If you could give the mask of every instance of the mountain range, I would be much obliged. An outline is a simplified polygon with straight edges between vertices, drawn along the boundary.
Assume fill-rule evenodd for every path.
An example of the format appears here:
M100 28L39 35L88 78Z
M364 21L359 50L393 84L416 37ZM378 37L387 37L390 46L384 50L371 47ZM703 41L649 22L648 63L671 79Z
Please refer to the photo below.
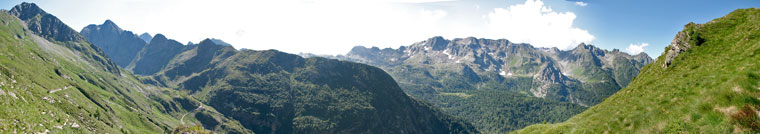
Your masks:
M239 51L219 39L205 39L197 44L185 45L157 33L137 54L130 64L124 67L144 76L142 81L166 87L172 87L198 97L203 103L215 108L223 115L239 121L247 129L257 133L309 133L318 132L341 133L389 132L404 133L422 133L477 132L470 125L441 113L421 102L408 98L392 79L381 70L364 65L320 58L305 59L298 56L273 50L262 51L244 50ZM91 37L95 40L104 40L103 44L126 43L120 46L137 46L117 39L99 38L103 37L115 37L122 34L131 34L130 39L136 42L143 40L130 32L110 33L86 28L81 31L92 31L103 34ZM216 130L219 123L200 121L209 130ZM360 121L373 121L379 124L356 123ZM111 25L107 20L100 27ZM114 57L123 56L118 53L112 53ZM341 78L354 80L333 81ZM378 118L387 116L396 118ZM404 120L414 118L417 120Z
M464 117L475 124L482 132L503 133L532 124L544 122L560 122L600 102L605 98L626 86L639 72L643 66L653 61L646 53L631 55L615 49L610 51L582 43L572 50L560 50L556 48L536 48L528 44L511 42L505 39L496 40L470 37L448 40L441 37L434 37L408 46L402 46L397 49L387 48L381 49L376 47L368 48L361 46L354 47L348 54L328 57L378 66L391 74L408 95L431 102L450 114Z
M446 39L435 37L395 49L357 46L345 55L330 56L307 54L290 54L274 50L258 50L238 49L220 39L208 38L195 43L183 44L162 34L137 34L121 28L111 20L86 26L79 33L33 3L24 2L0 13L0 107L0 133L509 133L760 133L760 70L760 39L760 9L740 9L705 24L688 24L678 33L662 55L654 60L644 53L632 55L616 49L605 50L583 42L573 49L539 48L505 39L463 38Z
M411 91L426 93L458 89L487 89L522 92L535 97L546 98L574 103L586 106L593 105L600 102L603 98L626 86L638 73L641 67L653 61L644 53L630 55L615 49L611 51L603 50L591 45L581 44L572 50L562 51L556 48L535 48L529 44L513 43L503 39L499 40L479 39L473 37L448 40L438 37L434 37L427 40L395 49L368 48L360 46L354 47L346 56L337 56L340 58L381 67L399 79L400 83L410 86L419 85L431 85L432 90L422 91ZM425 90L425 88L409 88L409 90Z
M0 39L2 40L0 52L0 99L3 108L0 112L0 133L146 133L169 132L184 122L180 115L191 111L186 105L195 101L167 88L144 84L128 72L120 69L101 49L89 43L85 37L63 23L56 17L47 13L32 3L22 3L9 10L0 11Z
M131 32L122 30L111 21L107 21L103 24L86 26L80 34L64 24L54 16L45 12L34 3L23 3L1 13L3 25L0 34L5 43L2 52L3 91L0 96L6 109L1 110L2 133L22 132L57 133L162 133L205 132L209 130L222 133L478 133L470 124L441 112L434 107L405 95L392 78L380 69L368 65L321 58L304 58L274 50L260 51L235 49L208 39L194 45L183 45L160 34L155 35L148 43ZM122 57L118 64L109 57Z
M645 54L631 55L618 50L608 51L590 45L582 44L572 50L559 50L555 48L535 48L528 44L514 43L504 39L497 40L470 38L447 40L440 37L434 37L427 40L397 49L387 49L355 47L346 56L326 56L330 58L367 64L379 67L390 74L407 95L430 103L435 107L441 107L442 112L464 118L466 122L473 122L479 131L489 133L502 133L521 128L527 125L544 122L561 122L595 104L628 84L638 73L640 68L653 60ZM156 34L134 57L128 65L122 67L144 77L145 82L186 90L191 94L207 97L212 94L206 89L227 84L216 82L233 73L251 74L256 72L249 70L237 70L225 66L253 66L249 64L236 64L243 61L235 55L242 54L226 43L217 39L207 39L196 44L191 42L184 45L161 34ZM81 32L103 33L99 35L87 35L95 41L100 40L105 42L95 44L104 49L124 50L107 45L123 43L122 47L141 46L139 36L121 29L121 33L96 31L108 29L86 27ZM107 21L103 24L89 26L104 27L117 27L113 22ZM129 57L120 53L105 53L114 57ZM121 35L132 35L121 39L111 39L102 37L117 37ZM278 65L286 68L299 65ZM127 42L120 40L132 40Z

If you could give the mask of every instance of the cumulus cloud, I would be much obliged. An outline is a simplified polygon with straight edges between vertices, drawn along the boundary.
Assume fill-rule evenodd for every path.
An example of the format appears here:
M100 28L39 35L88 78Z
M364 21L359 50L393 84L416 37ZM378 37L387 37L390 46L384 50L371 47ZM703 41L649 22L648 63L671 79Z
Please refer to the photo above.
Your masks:
M628 53L633 55L638 54L642 52L644 52L644 47L646 47L650 44L646 43L642 43L637 45L635 44L631 44L626 48L626 52L628 52Z
M584 7L588 5L587 3L579 1L578 1L574 3L576 4L576 5Z
M595 37L586 30L573 27L573 22L576 16L573 12L555 12L549 7L545 6L543 2L539 0L528 0L524 3L510 6L506 9L502 8L497 8L492 12L486 15L490 35L494 36L489 38L505 38L514 42L529 43L537 47L556 47L565 50L571 49L581 43L588 43L594 40Z

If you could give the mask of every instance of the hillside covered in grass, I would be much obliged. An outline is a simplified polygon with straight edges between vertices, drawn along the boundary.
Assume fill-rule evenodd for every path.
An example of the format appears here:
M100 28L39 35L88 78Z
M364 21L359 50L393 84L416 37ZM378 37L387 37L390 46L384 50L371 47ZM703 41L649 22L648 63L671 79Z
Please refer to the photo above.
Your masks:
M705 24L687 24L682 31L677 34L671 45L666 48L666 52L653 63L644 67L639 75L629 85L601 103L562 123L534 125L515 132L518 133L677 133L760 133L760 118L758 114L760 110L760 75L760 9L752 8L736 10L725 16L711 21Z
M194 102L180 93L164 88L143 84L135 77L119 68L99 49L88 42L79 34L52 15L47 13L32 3L23 3L8 11L0 11L0 108L0 133L157 133L168 132L183 124L181 116L191 110L183 102ZM187 123L197 122L193 117L183 119Z

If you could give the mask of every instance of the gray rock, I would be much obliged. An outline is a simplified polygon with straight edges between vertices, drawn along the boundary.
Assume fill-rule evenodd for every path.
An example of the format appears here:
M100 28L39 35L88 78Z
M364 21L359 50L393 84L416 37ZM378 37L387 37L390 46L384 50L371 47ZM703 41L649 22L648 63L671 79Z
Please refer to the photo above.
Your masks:
M677 34L666 51L666 55L665 60L662 66L663 68L667 68L671 65L673 64L673 60L681 53L686 51L691 48L694 44L690 44L691 36L690 32L694 32L693 31L685 30L678 33ZM687 24L684 28L685 29L696 29L700 28L703 24L696 24L692 22L692 23Z

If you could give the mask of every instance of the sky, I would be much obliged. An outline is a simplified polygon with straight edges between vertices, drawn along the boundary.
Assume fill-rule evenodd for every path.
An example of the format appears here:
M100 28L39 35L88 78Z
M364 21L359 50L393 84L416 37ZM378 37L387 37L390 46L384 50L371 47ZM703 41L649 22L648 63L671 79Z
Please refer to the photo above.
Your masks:
M572 49L580 43L591 44L604 49L616 49L633 54L644 52L651 56L659 56L677 33L689 22L704 23L727 14L736 9L760 7L760 0L585 0L374 0L249 0L245 1L231 0L27 0L35 3L44 10L54 15L77 31L90 24L102 24L106 19L110 19L123 29L139 34L145 32L155 35L159 33L183 43L200 41L206 38L221 39L239 49L244 48L258 50L275 49L291 53L345 54L354 46L376 46L381 48L405 46L436 36L442 36L447 39L471 37L494 39L506 39L518 43L529 43L537 47L556 47L563 50ZM25 1L17 0L4 0L0 5L3 10Z

